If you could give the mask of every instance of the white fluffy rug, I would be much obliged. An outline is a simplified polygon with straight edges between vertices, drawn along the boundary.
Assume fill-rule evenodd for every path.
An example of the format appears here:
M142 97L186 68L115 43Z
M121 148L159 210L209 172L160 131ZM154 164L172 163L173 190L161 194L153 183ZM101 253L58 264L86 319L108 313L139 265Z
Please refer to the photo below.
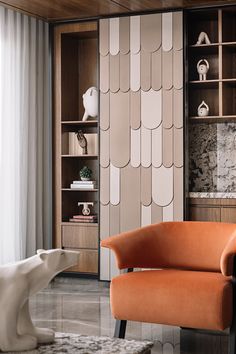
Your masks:
M153 342L143 341L127 340L114 338L93 336L88 336L75 334L61 333L56 333L56 339L54 343L49 345L44 345L40 346L37 350L17 353L20 354L62 354L91 354L95 353L100 354L130 354L149 353L149 351L153 345Z

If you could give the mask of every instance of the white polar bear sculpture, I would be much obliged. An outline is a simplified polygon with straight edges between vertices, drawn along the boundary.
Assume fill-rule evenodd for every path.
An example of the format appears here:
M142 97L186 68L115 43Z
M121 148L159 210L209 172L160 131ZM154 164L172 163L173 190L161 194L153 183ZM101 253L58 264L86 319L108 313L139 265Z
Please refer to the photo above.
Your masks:
M46 287L55 275L59 273L65 269L78 263L79 252L63 250L64 249L54 249L50 250L38 250L36 255L21 261L11 264L0 266L0 311L1 315L0 324L0 351L5 352L32 350L36 348L38 344L54 342L54 331L50 329L36 328L32 322L29 311L29 297L35 294L40 290Z

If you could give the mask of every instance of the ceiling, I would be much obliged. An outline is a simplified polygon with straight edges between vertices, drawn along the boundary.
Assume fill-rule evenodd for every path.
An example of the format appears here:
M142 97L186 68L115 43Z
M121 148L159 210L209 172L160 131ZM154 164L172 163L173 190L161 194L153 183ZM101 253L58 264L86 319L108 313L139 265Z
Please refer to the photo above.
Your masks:
M63 20L81 19L124 14L129 14L132 12L138 12L167 9L176 8L190 8L198 6L206 6L230 4L236 4L236 1L230 0L223 1L219 0L5 0L0 2L0 4L42 19L51 22Z

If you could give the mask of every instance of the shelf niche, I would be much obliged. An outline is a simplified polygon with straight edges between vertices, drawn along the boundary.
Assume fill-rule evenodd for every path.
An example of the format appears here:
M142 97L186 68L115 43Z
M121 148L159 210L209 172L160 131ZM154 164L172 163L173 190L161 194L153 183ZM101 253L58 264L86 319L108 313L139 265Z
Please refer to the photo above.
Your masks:
M92 31L90 32L66 33L61 35L61 111L62 121L81 121L84 113L83 101L82 96L89 87L93 86L97 87L98 85L97 65L98 51L98 38L97 31Z

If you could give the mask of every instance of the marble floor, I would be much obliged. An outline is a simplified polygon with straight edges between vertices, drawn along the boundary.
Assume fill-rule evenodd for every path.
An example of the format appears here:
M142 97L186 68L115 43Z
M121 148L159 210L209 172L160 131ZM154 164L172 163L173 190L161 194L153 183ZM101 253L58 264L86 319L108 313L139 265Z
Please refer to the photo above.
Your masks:
M114 325L115 323L110 313L109 294L109 287L108 283L84 279L57 277L50 285L49 287L32 298L30 304L32 317L35 324L39 326L52 328L56 331L62 332L79 333L89 335L102 335L113 336ZM227 334L210 334L198 331L186 330L175 327L128 322L126 339L151 340L155 343L151 354L227 354L228 346L228 338Z

